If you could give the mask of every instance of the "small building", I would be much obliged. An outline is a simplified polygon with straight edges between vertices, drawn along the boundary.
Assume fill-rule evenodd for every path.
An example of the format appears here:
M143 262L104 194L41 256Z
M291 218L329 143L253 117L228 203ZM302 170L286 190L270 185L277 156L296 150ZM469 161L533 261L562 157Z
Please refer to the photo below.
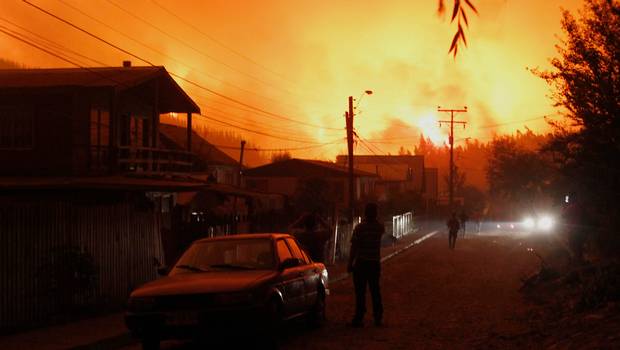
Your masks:
M423 193L426 199L431 202L436 202L439 196L438 191L438 168L424 168L424 178L425 180Z
M304 184L313 179L319 179L327 185L337 210L347 206L349 187L349 173L347 168L328 162L315 160L295 159L289 159L250 169L244 171L246 188L258 191L283 194L292 199ZM375 182L377 178L375 174L356 169L354 173L356 200L374 196Z
M418 155L354 155L354 168L367 172L375 173L379 178L377 181L377 192L380 200L386 200L390 193L401 193L407 191L414 191L422 194L424 187L424 156ZM338 155L336 163L341 166L346 166L348 163L348 155Z

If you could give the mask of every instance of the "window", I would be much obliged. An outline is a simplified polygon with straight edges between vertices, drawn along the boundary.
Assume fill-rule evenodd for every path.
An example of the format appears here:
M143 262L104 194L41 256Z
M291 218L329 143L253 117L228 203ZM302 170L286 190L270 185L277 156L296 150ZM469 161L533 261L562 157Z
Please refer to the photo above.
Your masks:
M125 146L143 147L147 147L152 143L150 142L151 128L150 121L145 117L138 115L125 115L127 114L121 116L121 144Z
M276 245L278 255L280 262L286 261L285 260L293 257L288 247L285 242L282 239L277 241L277 247Z
M33 114L32 110L26 110L18 108L7 108L5 109L0 109L0 149L30 149L34 147Z
M110 142L110 116L109 111L105 110L105 109L92 107L90 114L90 134L91 168L96 169L105 168L107 164L108 156L109 155L108 150Z
M275 269L272 241L268 239L240 239L238 240L225 240L205 241L194 243L180 258L171 274L187 273L203 271L209 271L213 269Z
M91 108L90 119L90 142L91 146L109 146L110 124L110 116L109 111L95 108Z
M309 262L304 256L304 255L299 247L296 242L292 239L288 238L286 241L292 253L293 257L299 259L300 263L308 264Z

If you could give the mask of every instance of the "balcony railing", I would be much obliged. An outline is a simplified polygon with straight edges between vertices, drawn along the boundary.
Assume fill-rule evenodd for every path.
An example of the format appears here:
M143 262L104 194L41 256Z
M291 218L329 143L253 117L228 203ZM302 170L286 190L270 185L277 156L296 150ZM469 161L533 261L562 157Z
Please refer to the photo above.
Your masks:
M118 166L121 171L132 172L148 172L159 173L182 172L191 172L193 165L194 155L190 152L157 148L126 146L122 146L118 148L118 155L117 160Z

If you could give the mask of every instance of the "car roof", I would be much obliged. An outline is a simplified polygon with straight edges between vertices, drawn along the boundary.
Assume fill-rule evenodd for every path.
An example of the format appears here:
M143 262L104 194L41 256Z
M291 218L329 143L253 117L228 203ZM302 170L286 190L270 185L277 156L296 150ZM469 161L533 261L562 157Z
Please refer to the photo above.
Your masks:
M195 243L200 242L216 241L225 240L231 240L254 239L273 239L293 237L287 233L247 233L245 234L236 234L224 236L213 237L200 239L195 241Z

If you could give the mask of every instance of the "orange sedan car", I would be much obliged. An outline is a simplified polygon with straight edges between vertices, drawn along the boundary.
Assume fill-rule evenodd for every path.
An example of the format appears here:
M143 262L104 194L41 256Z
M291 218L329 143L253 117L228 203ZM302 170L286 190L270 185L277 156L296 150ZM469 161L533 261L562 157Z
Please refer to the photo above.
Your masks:
M271 331L277 330L280 322L305 315L313 325L319 325L325 320L325 304L328 293L328 274L324 265L312 261L290 234L243 234L197 240L185 252L165 277L145 284L132 292L129 299L125 319L126 325L134 336L140 338L144 349L158 349L162 339L193 338L211 334L219 329L244 326L254 330Z

